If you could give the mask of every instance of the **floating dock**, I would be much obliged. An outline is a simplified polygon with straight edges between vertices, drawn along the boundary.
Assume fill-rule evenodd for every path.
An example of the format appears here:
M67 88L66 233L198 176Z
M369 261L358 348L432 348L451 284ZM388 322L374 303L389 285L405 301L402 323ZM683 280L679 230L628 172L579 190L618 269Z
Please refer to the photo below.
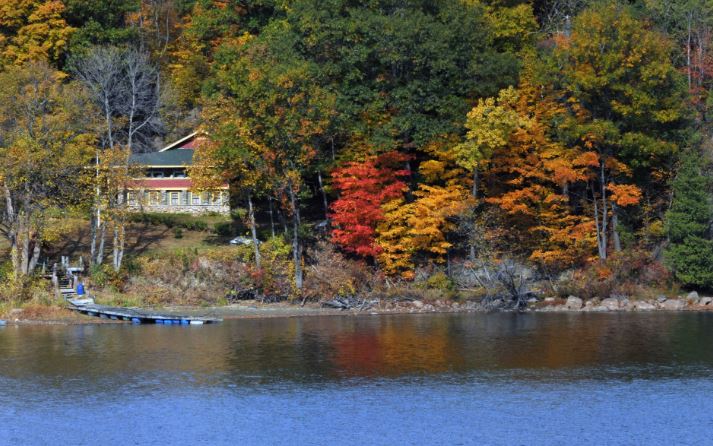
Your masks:
M106 319L126 321L136 324L188 325L201 325L221 322L223 320L217 318L176 315L155 312L137 308L132 308L114 307L95 304L93 299L66 299L70 304L70 309L88 315Z

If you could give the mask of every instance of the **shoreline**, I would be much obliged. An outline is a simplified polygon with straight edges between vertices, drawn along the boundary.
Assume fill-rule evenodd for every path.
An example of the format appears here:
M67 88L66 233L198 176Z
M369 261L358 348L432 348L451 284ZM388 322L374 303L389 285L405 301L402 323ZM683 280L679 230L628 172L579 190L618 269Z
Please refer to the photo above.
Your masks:
M255 301L245 301L241 303L209 307L170 305L151 309L176 314L217 317L226 320L282 318L289 317L342 316L409 314L464 313L489 313L516 312L516 310L505 308L502 301L497 300L486 303L471 301L461 302L445 300L426 301L414 300L412 301L386 301L366 310L350 309L343 310L323 307L318 303L309 303L303 306L286 302L272 303L262 303ZM610 298L599 300L584 301L573 296L566 299L548 298L533 303L518 313L610 313L695 312L700 313L713 312L713 298L698 298L690 295L685 297L632 300L625 298ZM29 309L12 309L1 319L9 326L116 324L122 324L126 322L83 315L62 306L33 306Z

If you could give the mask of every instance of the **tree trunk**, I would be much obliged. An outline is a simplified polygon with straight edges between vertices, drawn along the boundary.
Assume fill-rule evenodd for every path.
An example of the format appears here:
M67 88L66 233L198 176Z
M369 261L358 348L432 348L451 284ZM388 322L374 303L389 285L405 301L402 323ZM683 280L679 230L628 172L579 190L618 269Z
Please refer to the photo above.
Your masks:
M452 276L452 266L451 262L450 249L446 249L446 273L447 277L451 278Z
M25 215L21 215L22 225L20 232L22 235L21 239L22 243L21 245L20 260L20 275L25 277L28 273L29 261L30 239L29 218L28 220ZM27 219L28 221L24 221Z
M123 258L125 251L125 223L123 220L120 222L119 233L119 240L118 263L118 268L120 269L123 263Z
M12 195L7 185L4 185L5 200L6 202L5 216L8 228L7 236L10 246L11 259L13 267L13 271L18 271L19 265L19 261L17 241L17 224Z
M105 249L106 231L106 220L100 224L99 246L98 249L97 254L96 265L102 265L103 261Z
M611 203L612 211L612 232L614 247L615 252L621 252L622 250L620 238L618 230L618 209L615 203L613 202Z
M275 236L275 227L273 213L273 209L272 196L268 197L269 207L270 224L271 230L271 237L274 238Z
M603 257L600 256L604 261L607 257L607 248L608 242L607 238L608 224L608 213L607 204L606 187L605 164L604 160L600 160L600 176L601 198L602 202L601 225L601 241Z
M248 193L247 196L249 220L250 228L251 230L252 242L254 249L255 260L255 264L258 269L261 268L261 258L258 241L256 229L256 224L253 205L251 194Z
M41 252L41 244L40 240L35 240L33 246L33 252L29 262L28 269L28 274L32 274L34 271L38 263Z
M98 149L95 153L95 180L96 182L95 187L94 208L91 220L91 233L90 252L91 264L100 264L101 262L96 260L99 258L97 254L97 238L99 233L99 229L102 223L101 220L101 192L99 183L100 171L100 153Z
M478 197L478 184L479 174L477 166L473 171L473 175L472 196L476 201ZM475 243L471 242L469 245L469 258L471 262L475 262L476 256L476 252Z
M473 171L473 182L472 191L472 195L476 200L478 197L478 186L479 174L477 166Z
M598 206L598 199L596 195L594 187L591 187L594 207L594 219L595 225L598 254L600 260L606 260L606 250L602 243L602 231L600 227L599 213Z
M288 230L286 218L283 212L278 207L278 218L283 229L283 233L286 237L288 234Z
M295 192L290 181L288 188L292 215L293 237L292 243L293 251L293 258L295 273L295 285L297 290L301 292L303 285L303 274L301 262L302 260L302 249L299 235L300 219L299 208Z
M97 223L96 213L92 210L90 225L90 264L95 264L96 258L97 245L98 233L98 221Z
M112 247L113 245L113 267L115 271L119 271L120 267L119 254L119 228L116 221L113 226L113 242Z
M319 188L322 196L323 205L324 209L325 220L329 220L329 207L327 198L323 183L321 172L318 171L317 175Z

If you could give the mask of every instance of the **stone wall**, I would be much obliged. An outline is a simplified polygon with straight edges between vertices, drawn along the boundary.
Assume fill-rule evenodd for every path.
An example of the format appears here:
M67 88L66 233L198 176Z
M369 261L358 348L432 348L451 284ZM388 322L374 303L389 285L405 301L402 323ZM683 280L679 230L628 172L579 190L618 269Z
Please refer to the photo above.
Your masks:
M130 207L137 212L158 213L184 213L196 215L199 215L211 213L226 215L230 214L230 209L229 205L210 204L212 205L135 205Z

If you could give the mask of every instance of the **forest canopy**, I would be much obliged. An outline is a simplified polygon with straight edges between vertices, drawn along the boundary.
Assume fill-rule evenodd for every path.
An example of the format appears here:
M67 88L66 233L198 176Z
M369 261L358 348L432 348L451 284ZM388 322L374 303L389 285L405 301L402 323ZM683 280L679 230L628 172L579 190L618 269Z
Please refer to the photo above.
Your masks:
M0 87L0 155L6 196L2 228L20 256L15 260L17 275L31 274L33 251L47 242L48 215L70 202L92 219L92 262L101 264L104 233L113 234L114 268L121 269L125 204L115 198L131 175L127 167L120 175L113 166L125 164L130 152L148 152L199 129L211 140L198 149L191 175L204 187L222 180L230 183L233 209L247 208L249 217L237 217L250 229L254 240L275 237L275 214L290 245L295 290L301 290L310 247L322 238L345 256L396 280L412 280L422 271L478 270L487 262L518 262L548 277L598 264L599 275L615 275L617 263L628 254L665 267L684 286L713 288L710 189L711 108L713 104L713 4L707 0L437 0L318 1L314 0L5 0L0 7L0 76L8 80ZM77 196L59 200L53 185L74 176L78 162L95 166L94 174L72 184ZM28 107L45 125L37 135L30 115L18 116L18 91L32 90L44 108ZM27 200L22 183L42 192ZM21 167L52 157L36 171ZM259 269L261 254L255 243L255 260Z

